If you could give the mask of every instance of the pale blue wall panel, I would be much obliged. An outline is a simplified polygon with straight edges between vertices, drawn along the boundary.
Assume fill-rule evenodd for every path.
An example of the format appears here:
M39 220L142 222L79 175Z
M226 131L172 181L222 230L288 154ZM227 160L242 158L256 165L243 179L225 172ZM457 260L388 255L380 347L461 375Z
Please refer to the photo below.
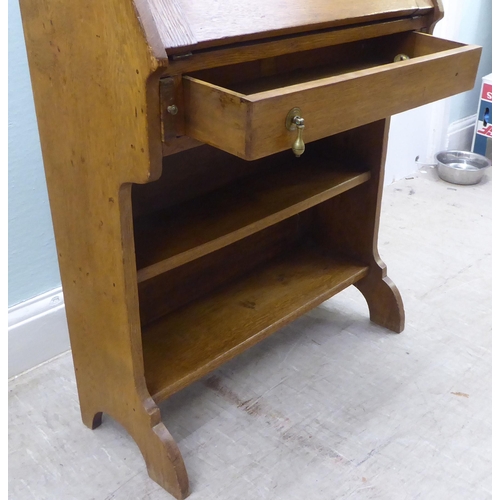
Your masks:
M31 87L18 1L9 0L8 98L9 102L8 115L8 144L9 154L8 161L9 217L8 240L9 292L9 307L59 286L60 280L46 186Z

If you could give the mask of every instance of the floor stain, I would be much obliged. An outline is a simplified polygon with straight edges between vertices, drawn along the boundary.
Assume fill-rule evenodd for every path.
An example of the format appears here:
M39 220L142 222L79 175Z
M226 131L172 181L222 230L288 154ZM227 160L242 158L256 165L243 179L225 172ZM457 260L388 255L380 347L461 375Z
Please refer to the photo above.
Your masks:
M464 393L460 392L451 392L451 394L462 397L469 398L469 394Z
M255 416L262 415L263 413L259 404L257 403L252 403L252 399L246 400L241 399L236 393L224 385L217 375L213 375L205 381L205 386L216 392L225 399L244 411L248 414Z
M319 439L305 431L306 430L297 425L293 425L289 418L276 411L256 402L252 403L253 399L245 400L223 384L219 376L213 375L205 381L205 386L216 392L222 397L249 415L257 417L262 417L279 433L279 437L285 442L289 443L294 446L309 450L333 461L339 463L355 465L353 461L348 459L329 447L324 445Z
M319 439L312 435L302 432L294 426L292 429L282 433L280 437L285 441L290 442L295 446L309 450L315 455L319 455L336 463L355 465L353 461L345 457L333 449L327 446L324 446Z

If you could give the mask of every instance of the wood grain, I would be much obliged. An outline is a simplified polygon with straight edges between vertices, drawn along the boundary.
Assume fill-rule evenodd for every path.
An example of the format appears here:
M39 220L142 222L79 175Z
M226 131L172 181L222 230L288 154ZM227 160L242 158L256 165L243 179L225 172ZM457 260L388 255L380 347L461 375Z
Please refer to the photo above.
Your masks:
M368 305L372 321L392 331L399 333L404 329L405 315L402 299L397 288L387 276L387 269L378 252L378 237L385 162L389 130L389 119L384 119L325 139L322 143L326 154L336 151L338 156L343 160L347 158L365 165L370 169L371 175L370 181L351 190L314 208L314 228L313 233L318 241L333 252L344 252L369 266L369 274L354 285L363 293Z
M86 0L21 0L20 4L60 269L81 411L84 423L93 428L100 424L103 411L117 420L133 437L145 459L149 475L176 498L184 498L188 493L187 475L179 449L162 422L159 409L152 400L145 384L135 262L130 195L131 183L145 183L161 174L161 152L158 87L161 66L169 62L158 58L158 41L141 2L136 4L130 0L111 0L89 4ZM140 11L146 24L140 24L138 17Z
M198 41L192 31L189 20L183 14L182 9L179 5L178 0L148 0L151 13L155 22L163 44L164 48L172 48L195 45Z
M301 107L307 126L307 140L312 141L381 119L470 89L473 87L481 51L479 47L463 47L430 55L360 71L281 89L259 93L248 97L252 102L252 126L248 133L252 138L252 147L246 149L247 158L251 159L290 147L290 137L276 119L272 122L270 108L272 101L272 114L285 116L289 109L297 105ZM268 123L265 133L259 123ZM325 108L329 109L329 113L323 113ZM332 116L339 117L332 121Z
M372 320L397 332L404 327L403 303L378 254L377 241L389 120L387 116L472 87L481 50L406 31L432 28L443 14L441 0L313 0L304 3L281 0L109 0L100 3L83 0L20 0L21 9L83 422L92 429L100 425L103 412L112 416L130 433L144 457L150 477L180 500L190 493L186 469L178 447L162 421L158 403L352 283L365 295ZM288 109L300 105L306 120L307 155L298 161L286 151L295 138L283 126ZM405 50L413 59L392 64L393 54ZM198 74L182 75L187 69L205 71L205 81ZM178 105L179 115L165 113L172 103ZM175 60L193 48L193 58Z
M141 185L134 184L132 190L132 199L134 219L175 206L224 187L230 183L239 180L244 183L243 178L277 166L276 158L265 158L252 162L245 161L221 150L205 144L163 158L162 176L155 182ZM283 157L281 161L286 161Z
M141 321L142 325L146 325L199 298L212 292L219 287L241 276L249 273L259 265L283 253L307 235L310 229L312 212L308 210L258 232L221 249L138 284Z
M309 0L305 2L291 2L287 0L249 0L240 2L213 0L178 0L183 12L198 42L196 49L219 45L293 33L294 34L337 26L347 26L362 22L375 21L420 15L432 12L434 7L432 0L358 0L354 2L347 0Z
M185 129L186 135L199 141L219 148L221 143L225 143L226 147L220 148L237 156L241 156L240 151L245 149L246 139L246 125L248 109L243 96L235 92L229 92L225 89L205 82L201 83L190 78L184 77L184 95Z
M143 334L146 376L148 387L155 401L159 402L215 368L312 308L366 275L367 267L348 260L326 255L313 245L291 249L281 258L276 259L246 277L202 298L146 327Z
M328 47L360 40L368 40L373 38L396 33L411 31L417 31L427 26L428 20L426 16L413 16L415 17L382 22L377 22L349 27L341 27L317 32L291 35L263 41L248 42L237 46L215 48L208 50L193 51L192 56L184 59L172 60L165 70L165 75L188 73L203 69L226 66L244 62L262 59L263 55L267 58L296 53L324 47Z

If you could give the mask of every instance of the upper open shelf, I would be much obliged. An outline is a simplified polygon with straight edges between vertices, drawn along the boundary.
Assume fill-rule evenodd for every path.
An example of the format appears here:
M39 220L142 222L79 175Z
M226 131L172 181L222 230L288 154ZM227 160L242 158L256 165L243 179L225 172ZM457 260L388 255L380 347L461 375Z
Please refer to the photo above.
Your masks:
M139 283L221 248L305 210L364 182L370 178L370 172L350 169L331 161L313 156L297 159L290 152L283 164L241 179L215 191L173 207L140 217L135 222L136 257Z

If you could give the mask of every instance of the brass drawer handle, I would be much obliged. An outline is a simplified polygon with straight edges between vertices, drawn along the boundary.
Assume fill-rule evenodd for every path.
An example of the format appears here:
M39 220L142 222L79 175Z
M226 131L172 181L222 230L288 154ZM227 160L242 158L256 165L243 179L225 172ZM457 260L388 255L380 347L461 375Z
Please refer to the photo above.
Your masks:
M305 149L305 144L303 138L303 131L305 127L304 119L301 115L301 109L296 107L291 109L287 115L286 120L286 126L287 130L292 131L297 130L297 137L292 146L292 150L296 157L300 157L304 153Z
M398 62L406 60L408 60L411 58L407 55L402 53L397 55L394 58L394 62Z

